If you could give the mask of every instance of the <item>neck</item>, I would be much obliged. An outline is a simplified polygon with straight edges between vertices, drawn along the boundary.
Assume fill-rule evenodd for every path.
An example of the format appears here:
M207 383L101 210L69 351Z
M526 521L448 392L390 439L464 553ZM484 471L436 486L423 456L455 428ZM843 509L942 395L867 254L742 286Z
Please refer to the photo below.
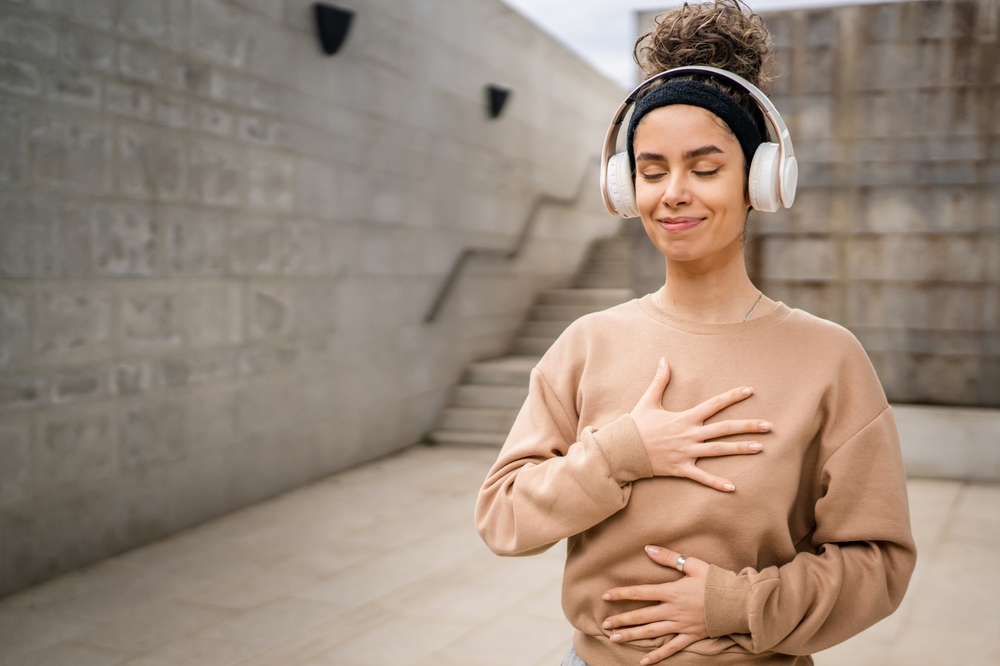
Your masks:
M750 280L746 271L741 242L737 242L721 254L693 261L677 261L666 258L666 280L660 295L661 307L666 311L683 319L705 323L730 323L743 321L759 296L759 291ZM763 301L754 314L763 310Z

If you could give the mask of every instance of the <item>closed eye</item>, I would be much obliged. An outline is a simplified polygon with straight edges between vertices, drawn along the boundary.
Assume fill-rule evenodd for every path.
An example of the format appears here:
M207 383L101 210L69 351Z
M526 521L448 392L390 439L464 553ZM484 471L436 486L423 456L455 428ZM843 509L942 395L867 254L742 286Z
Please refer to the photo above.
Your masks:
M713 170L707 171L694 171L693 173L696 175L705 177L712 176L716 175L722 169L720 167Z

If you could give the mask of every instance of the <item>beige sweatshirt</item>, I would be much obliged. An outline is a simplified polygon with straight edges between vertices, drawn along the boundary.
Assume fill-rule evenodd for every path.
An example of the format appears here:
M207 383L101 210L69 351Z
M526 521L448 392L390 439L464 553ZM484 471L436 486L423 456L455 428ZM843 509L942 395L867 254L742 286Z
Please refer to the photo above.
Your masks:
M611 587L674 581L682 574L652 562L642 547L661 545L712 564L705 597L708 637L668 660L668 664L807 664L809 654L841 642L893 612L902 599L917 557L909 526L905 479L893 417L870 361L852 334L839 326L779 303L773 311L744 323L715 325L690 322L668 316L648 296L575 321L532 370L529 395L477 499L476 520L480 535L500 555L530 555L568 538L563 588L563 610L577 631L573 645L589 666L631 666L670 637L613 644L602 620L650 602L604 602L600 595ZM681 411L734 387L753 386L755 395L718 413L708 421L756 417L773 422L771 433L729 438L763 442L761 454L700 459L700 467L735 483L736 492L723 493L684 478L654 477L630 412L650 384L661 355L670 363L671 376L662 404L669 411Z

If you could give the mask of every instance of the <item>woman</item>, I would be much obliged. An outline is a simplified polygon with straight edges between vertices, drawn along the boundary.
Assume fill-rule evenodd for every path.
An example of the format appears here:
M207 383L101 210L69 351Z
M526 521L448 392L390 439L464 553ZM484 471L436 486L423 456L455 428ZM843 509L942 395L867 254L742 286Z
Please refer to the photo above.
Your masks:
M723 76L698 71L658 82L636 103L629 127L627 167L634 179L635 206L650 239L665 257L666 281L658 292L574 322L532 371L529 395L480 494L476 514L480 534L495 553L527 556L568 538L563 608L577 632L564 664L599 666L650 664L669 658L672 664L809 664L809 654L843 641L891 613L900 603L915 562L901 458L892 414L866 353L847 330L763 296L747 277L743 255L745 226L751 203L767 209L748 174L767 133L767 121L749 91ZM684 66L705 65L730 71L757 85L765 82L769 40L760 18L731 0L668 11L637 49L649 74ZM793 192L784 191L777 197L789 205Z

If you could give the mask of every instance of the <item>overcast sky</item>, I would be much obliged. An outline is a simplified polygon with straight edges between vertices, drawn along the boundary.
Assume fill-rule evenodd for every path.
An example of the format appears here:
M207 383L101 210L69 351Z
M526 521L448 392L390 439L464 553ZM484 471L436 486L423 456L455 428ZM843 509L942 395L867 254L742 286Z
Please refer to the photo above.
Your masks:
M666 0L659 2L648 0L502 0L543 28L608 76L629 89L634 83L635 69L630 55L635 35L635 11L642 9L660 9L681 4L681 2ZM767 10L787 8L880 2L886 0L750 0L749 5L756 10Z

